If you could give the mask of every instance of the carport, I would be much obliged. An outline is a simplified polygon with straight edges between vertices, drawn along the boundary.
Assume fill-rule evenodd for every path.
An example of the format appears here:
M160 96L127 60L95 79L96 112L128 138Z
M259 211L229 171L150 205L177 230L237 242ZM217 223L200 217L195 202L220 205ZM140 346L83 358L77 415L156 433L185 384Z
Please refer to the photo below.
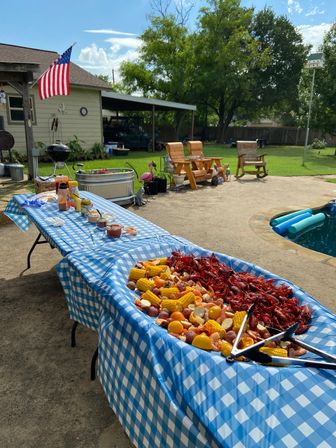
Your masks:
M122 94L114 92L103 91L101 92L102 98L102 109L110 110L118 112L141 111L152 111L152 151L155 152L155 111L187 111L191 112L191 139L193 139L194 129L194 116L197 106L180 103L134 96Z

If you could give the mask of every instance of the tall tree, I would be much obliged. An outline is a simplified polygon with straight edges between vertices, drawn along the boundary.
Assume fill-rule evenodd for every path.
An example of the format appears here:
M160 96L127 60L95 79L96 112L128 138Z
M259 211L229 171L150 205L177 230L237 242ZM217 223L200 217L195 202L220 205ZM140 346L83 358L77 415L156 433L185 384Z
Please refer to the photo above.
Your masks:
M257 109L276 112L281 116L283 114L287 115L291 111L297 111L299 106L299 86L302 70L306 60L309 47L305 46L303 43L301 34L297 31L291 22L284 16L276 16L274 12L270 8L266 8L256 14L253 20L251 31L253 37L257 40L260 51L268 50L270 59L269 63L263 70L255 71L256 81L257 79L255 97L257 100Z
M240 7L240 0L208 0L209 6L201 9L200 20L200 29L197 39L197 65L199 93L206 103L218 116L218 129L217 142L224 142L226 131L235 113L254 102L254 92L257 90L255 72L266 68L269 60L269 49L260 49L257 41L250 33L253 16L253 9Z
M178 24L174 16L160 17L156 16L151 18L151 25L141 36L143 43L141 48L139 61L135 62L126 62L121 65L121 74L123 81L130 89L133 92L137 91L146 96L154 96L167 100L187 103L192 99L193 83L193 58L194 56L191 37L187 29L184 25ZM176 113L175 128L177 138L184 116L184 112Z

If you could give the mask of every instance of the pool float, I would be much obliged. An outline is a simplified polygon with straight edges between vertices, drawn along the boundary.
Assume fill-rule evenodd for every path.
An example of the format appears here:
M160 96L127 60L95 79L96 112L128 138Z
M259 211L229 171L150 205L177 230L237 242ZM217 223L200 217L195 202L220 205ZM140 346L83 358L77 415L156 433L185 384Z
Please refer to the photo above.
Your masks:
M322 223L325 219L326 218L324 213L317 213L317 214L307 218L299 222L292 224L288 229L288 233L290 236L294 236L300 232L301 232L315 225Z
M273 227L294 217L302 214L308 212L312 213L312 209L308 208L306 209L300 210L289 214L283 215L277 218L271 220L271 226Z
M273 230L280 235L283 235L288 229L291 225L299 222L303 220L312 216L312 213L307 211L307 212L301 214L293 217L292 218L282 222L280 224L273 226Z

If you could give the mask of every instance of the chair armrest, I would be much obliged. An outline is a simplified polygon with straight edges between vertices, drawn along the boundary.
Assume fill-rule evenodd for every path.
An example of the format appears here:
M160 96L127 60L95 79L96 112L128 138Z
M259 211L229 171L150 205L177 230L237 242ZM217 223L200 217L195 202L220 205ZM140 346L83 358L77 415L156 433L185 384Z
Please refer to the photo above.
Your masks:
M262 158L268 154L266 153L259 155L259 157L263 157Z

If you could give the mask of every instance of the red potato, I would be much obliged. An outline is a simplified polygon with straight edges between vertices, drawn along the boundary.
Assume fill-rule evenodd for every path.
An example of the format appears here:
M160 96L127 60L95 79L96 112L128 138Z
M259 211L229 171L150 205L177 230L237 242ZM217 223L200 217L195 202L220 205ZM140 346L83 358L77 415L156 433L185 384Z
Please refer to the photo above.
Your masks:
M184 335L186 339L185 343L186 342L188 343L191 344L196 335L197 334L193 331L187 331Z
M150 306L147 312L147 314L151 317L157 317L159 313L159 312L158 308L154 306Z
M233 341L236 337L236 333L232 330L228 331L227 331L224 337L224 339L228 342L233 343Z

